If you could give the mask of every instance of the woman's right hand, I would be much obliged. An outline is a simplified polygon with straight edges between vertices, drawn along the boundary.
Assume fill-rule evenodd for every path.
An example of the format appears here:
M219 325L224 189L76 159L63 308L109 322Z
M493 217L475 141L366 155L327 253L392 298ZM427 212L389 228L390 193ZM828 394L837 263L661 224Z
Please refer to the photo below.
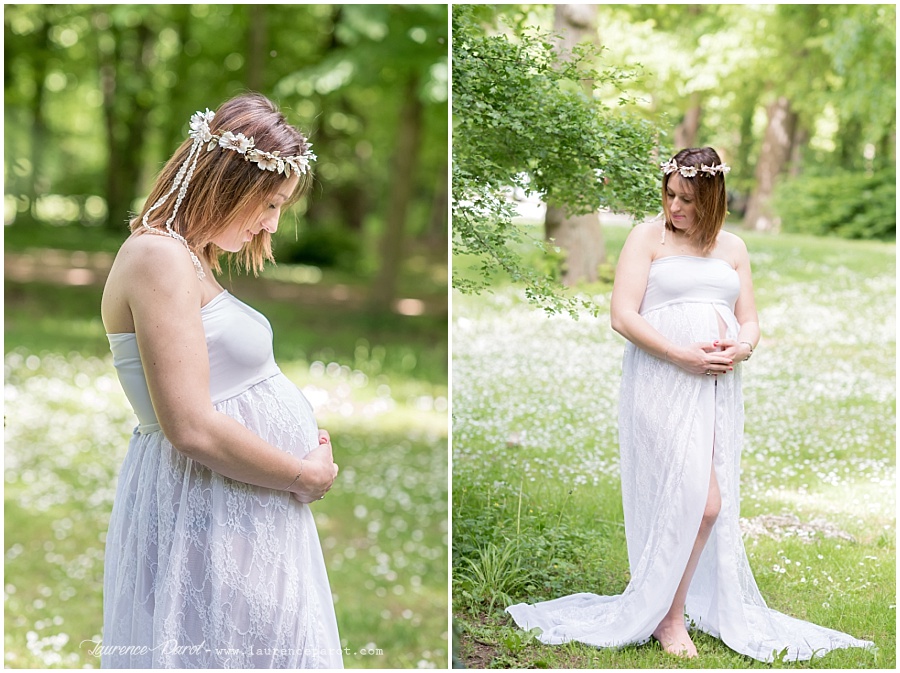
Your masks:
M332 446L327 431L319 431L319 445L307 454L303 460L303 464L301 477L291 490L295 498L302 503L307 504L322 499L331 488L338 473L338 467L333 460Z
M671 349L668 354L668 359L689 373L697 375L706 375L708 371L713 375L724 374L733 370L733 359L729 356L722 353L717 343L703 342L697 342L687 346Z

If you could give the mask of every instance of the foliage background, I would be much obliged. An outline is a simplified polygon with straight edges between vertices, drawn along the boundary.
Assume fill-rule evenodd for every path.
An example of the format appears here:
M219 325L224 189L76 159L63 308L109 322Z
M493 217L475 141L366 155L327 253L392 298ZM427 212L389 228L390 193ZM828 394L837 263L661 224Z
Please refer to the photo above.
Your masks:
M185 135L190 114L250 88L280 103L289 120L308 134L318 155L313 192L283 218L275 244L277 263L256 280L226 273L219 281L271 319L279 366L306 394L334 438L341 478L315 514L326 557L348 667L445 667L447 648L447 8L441 5L8 5L4 7L5 143L5 665L30 668L99 666L82 641L101 637L103 548L115 481L135 420L116 380L99 314L100 292L114 253L127 235L126 214L137 209L160 167Z
M280 104L291 122L307 133L318 156L314 192L294 210L298 226L285 226L275 245L278 259L341 268L372 283L371 299L385 309L397 298L396 277L418 252L430 265L446 262L447 69L448 30L446 6L435 5L10 5L5 7L5 224L21 237L37 226L80 227L82 237L91 238L101 228L124 235L127 216L138 208L159 169L185 136L191 114L247 90L259 90ZM441 294L439 275L422 274L432 294Z
M751 230L832 234L847 238L893 240L896 230L896 54L896 11L893 5L731 5L512 4L455 6L456 35L453 47L454 121L461 142L454 142L454 253L479 256L487 283L493 270L502 270L517 279L536 303L553 312L574 303L547 283L547 274L569 286L611 275L595 210L630 213L638 222L647 214L647 176L661 162L683 147L713 146L732 168L728 178L730 221ZM513 251L524 230L510 225L508 194L521 201L531 189L543 208L544 234L533 241L547 252L538 272L519 263ZM585 199L593 203L593 217L571 218L559 227L558 198L577 216ZM453 285L464 291L477 291L484 281L456 274Z
M675 150L685 146L713 145L733 168L728 177L731 212L750 229L795 231L803 223L768 205L770 184L790 191L794 181L826 178L838 172L860 176L893 175L896 156L896 13L893 5L709 5L627 6L601 6L600 42L609 48L604 54L611 64L642 65L644 77L627 90L638 103L633 110L663 124L665 148ZM895 235L895 218L887 217L877 236L891 241ZM872 237L872 231L848 228L843 235L858 238ZM547 25L546 11L535 7L529 18ZM838 200L872 201L872 195L842 194ZM756 198L763 221L751 218ZM833 201L817 200L820 210L833 206Z

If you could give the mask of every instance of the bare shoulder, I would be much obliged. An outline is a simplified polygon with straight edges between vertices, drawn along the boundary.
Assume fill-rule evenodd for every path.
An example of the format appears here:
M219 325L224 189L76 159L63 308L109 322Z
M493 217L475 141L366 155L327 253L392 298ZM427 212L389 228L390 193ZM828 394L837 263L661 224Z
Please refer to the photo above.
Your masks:
M123 243L117 254L104 288L101 304L101 312L107 333L133 332L135 311L143 312L156 306L173 306L199 307L201 303L201 293L193 263L187 250L180 242L167 237L145 234L132 236Z
M660 239L662 230L665 225L662 220L650 220L638 224L633 227L627 238L626 243L629 247L650 252Z
M656 240L660 237L662 229L665 225L663 219L654 219L639 223L633 227L629 237L635 237L642 240Z
M737 266L747 262L749 258L747 247L743 239L739 236L723 229L719 234L718 239L718 244L721 256L732 261L733 265Z
M196 272L189 254L182 243L166 236L145 234L131 237L122 244L115 260L120 281L132 281L135 287L169 289L182 286L193 287L189 280L196 280Z

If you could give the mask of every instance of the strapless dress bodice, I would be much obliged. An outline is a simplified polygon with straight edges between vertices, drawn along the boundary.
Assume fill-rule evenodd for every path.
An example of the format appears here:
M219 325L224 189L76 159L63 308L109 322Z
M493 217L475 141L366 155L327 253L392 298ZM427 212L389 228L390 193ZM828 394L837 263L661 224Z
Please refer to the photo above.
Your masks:
M255 384L280 373L272 349L272 329L266 317L237 299L227 291L223 291L200 309L208 349L210 380L210 396L214 405L242 393ZM107 334L113 356L113 360L120 382L139 420L138 431L143 435L160 429L152 404L135 334L131 333Z
M740 292L740 281L736 270L726 261L720 258L677 255L655 259L651 264L647 285L640 309L641 314L672 304L691 302L726 305L732 313Z

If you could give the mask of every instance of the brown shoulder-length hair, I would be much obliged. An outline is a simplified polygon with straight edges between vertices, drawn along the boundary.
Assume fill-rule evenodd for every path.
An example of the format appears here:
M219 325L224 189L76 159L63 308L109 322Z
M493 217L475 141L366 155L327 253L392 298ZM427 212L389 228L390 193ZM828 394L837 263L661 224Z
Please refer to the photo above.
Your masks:
M287 178L281 173L260 169L257 163L248 161L239 153L216 146L208 152L204 143L199 149L199 157L188 188L172 226L174 230L184 237L197 254L205 256L214 270L221 271L219 256L222 252L210 240L230 226L245 207L252 204L264 205L265 200L277 192ZM288 122L274 103L261 94L247 93L228 100L216 110L210 129L215 135L226 131L254 138L256 147L271 153L279 152L282 156L299 155L308 149L306 138ZM141 211L129 224L132 231L140 230L145 212L171 189L179 169L188 157L193 141L188 137L162 169ZM263 230L233 256L237 265L257 275L267 261L273 261L270 233ZM150 225L160 226L171 216L177 195L172 194L161 207L150 213ZM292 205L307 192L313 180L309 171L300 177L297 188L284 206Z
M708 253L714 248L717 236L723 225L727 214L727 200L724 173L719 172L712 176L706 173L698 172L701 166L718 166L723 163L716 151L712 147L682 149L673 158L679 167L696 167L698 171L695 177L686 178L681 174L682 184L686 184L693 194L696 211L696 219L693 229L687 234L696 242L703 253ZM662 197L666 228L671 231L675 230L668 207L667 193L669 180L675 172L663 175L662 186Z

